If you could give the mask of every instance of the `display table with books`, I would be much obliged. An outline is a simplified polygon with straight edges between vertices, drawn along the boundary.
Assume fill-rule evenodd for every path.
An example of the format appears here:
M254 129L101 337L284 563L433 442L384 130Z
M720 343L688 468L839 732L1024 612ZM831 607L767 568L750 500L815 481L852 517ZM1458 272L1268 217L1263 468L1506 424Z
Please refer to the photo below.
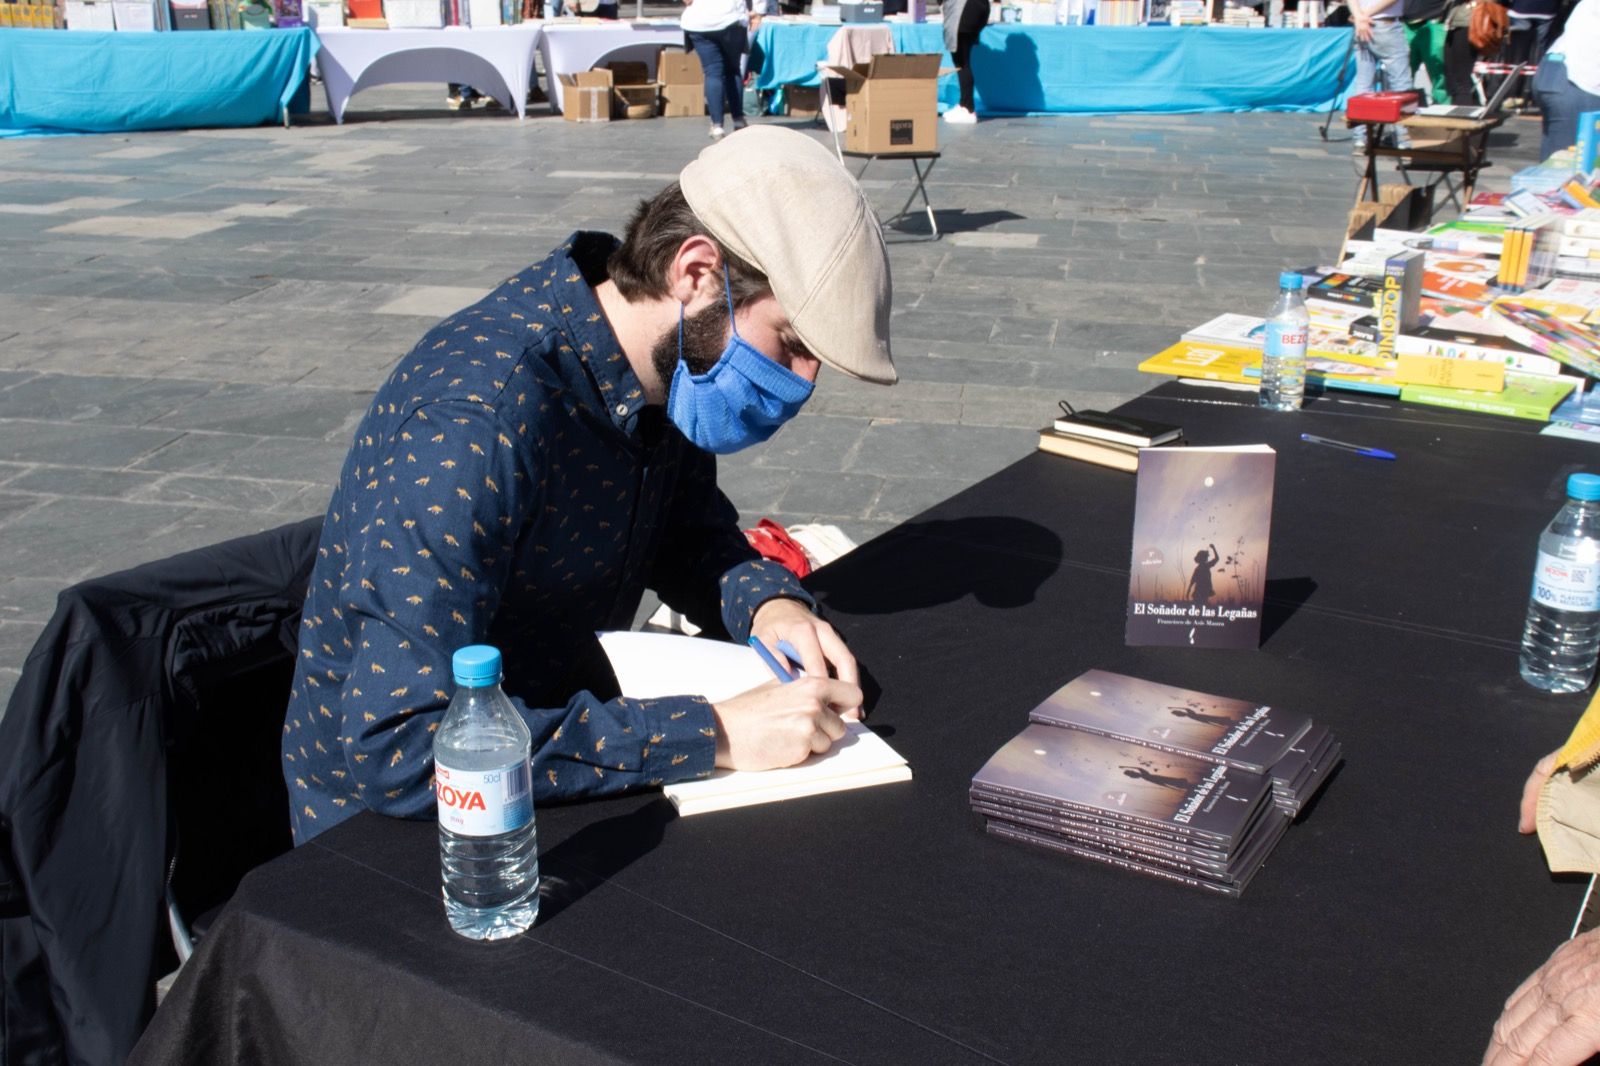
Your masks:
M291 103L304 85L319 41L308 27L244 33L69 32L11 29L0 34L0 136L56 132L102 133L226 126L250 126L287 120Z
M1584 886L1550 878L1536 841L1515 832L1520 787L1535 760L1564 740L1585 698L1543 696L1517 679L1517 649L1538 533L1560 501L1564 475L1590 463L1585 444L1539 435L1534 424L1358 396L1316 397L1298 415L1261 412L1253 396L1168 382L1119 412L1181 427L1190 447L1269 444L1277 458L1259 651L1126 645L1135 476L1037 452L817 571L807 582L862 664L870 724L910 763L910 781L681 819L658 793L539 808L543 910L530 933L502 944L469 943L450 932L442 911L436 826L362 814L249 875L161 1006L134 1062L432 1060L668 1062L1475 1062L1505 998L1567 935ZM1342 743L1343 761L1273 846L1238 899L995 836L970 806L974 777L1061 688L1093 669L1311 718ZM1395 462L1302 443L1302 432L1389 449ZM1274 778L1271 802L1287 810L1305 798Z
M1354 65L1344 65L1351 30L1251 30L1223 27L1117 27L1002 24L985 27L972 54L978 109L983 114L1150 112L1326 111L1336 106L1354 78ZM775 90L787 85L818 86L817 63L826 58L828 42L840 25L766 18L753 36L751 62L759 90ZM940 23L892 22L896 52L943 53L948 67ZM939 84L941 106L955 105L958 92L955 75L946 75Z
M541 24L530 22L516 25L474 29L457 26L439 29L390 29L384 30L335 28L318 30L322 45L318 60L330 114L342 125L349 99L360 90L381 84L427 82L468 84L525 118L526 99L533 68L533 56L541 35Z

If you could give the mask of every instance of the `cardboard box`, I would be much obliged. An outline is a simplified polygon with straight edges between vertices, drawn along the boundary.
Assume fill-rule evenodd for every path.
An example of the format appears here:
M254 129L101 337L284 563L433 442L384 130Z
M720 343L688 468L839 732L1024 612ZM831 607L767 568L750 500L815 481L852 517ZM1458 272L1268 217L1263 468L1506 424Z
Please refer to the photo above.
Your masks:
M634 86L653 85L647 64L639 61L614 61L605 64L603 68L611 73L613 86Z
M847 151L878 153L915 153L938 151L937 80L940 73L940 54L889 54L876 56L868 63L827 69L844 81L847 116L844 145Z
M615 85L613 89L613 97L615 109L615 117L621 119L643 119L652 118L656 115L659 86L653 82L642 84Z
M662 117L673 118L703 118L707 114L703 83L670 83L659 85L660 105L660 113Z
M563 91L563 118L570 121L585 122L601 122L610 121L612 116L612 102L613 76L611 70L592 70L573 74L563 73L558 75Z
M691 85L703 88L704 82L703 70L698 57L694 52L671 48L662 48L658 55L657 62L657 81L664 86L675 85Z
M821 104L821 88L789 85L784 87L784 98L788 115L792 117L807 118L815 118L820 114Z

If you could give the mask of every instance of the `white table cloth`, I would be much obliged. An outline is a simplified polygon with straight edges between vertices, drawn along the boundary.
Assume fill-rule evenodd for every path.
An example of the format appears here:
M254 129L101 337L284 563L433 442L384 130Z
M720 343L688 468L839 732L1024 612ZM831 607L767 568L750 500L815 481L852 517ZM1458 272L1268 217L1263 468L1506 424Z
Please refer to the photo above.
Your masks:
M330 113L341 125L348 100L358 91L375 85L407 82L465 83L515 109L519 117L524 117L535 48L540 40L542 23L528 22L509 27L365 30L334 27L317 29L321 47L316 59L322 77Z
M683 31L676 22L633 22L615 21L602 24L546 23L538 45L549 82L547 90L553 108L559 112L562 107L562 89L558 74L588 71L602 61L629 60L647 62L652 79L655 75L657 53L662 46L682 47L684 40Z

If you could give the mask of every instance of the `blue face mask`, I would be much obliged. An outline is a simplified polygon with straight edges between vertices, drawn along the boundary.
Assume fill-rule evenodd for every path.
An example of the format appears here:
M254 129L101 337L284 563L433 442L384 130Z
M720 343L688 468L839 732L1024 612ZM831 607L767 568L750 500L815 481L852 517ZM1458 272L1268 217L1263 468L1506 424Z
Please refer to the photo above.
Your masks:
M705 374L692 374L683 359L683 311L680 306L678 361L668 390L667 413L672 422L695 445L714 454L728 454L769 439L782 424L793 417L813 392L813 384L767 357L739 336L733 318L731 291L725 274L731 336L718 361Z

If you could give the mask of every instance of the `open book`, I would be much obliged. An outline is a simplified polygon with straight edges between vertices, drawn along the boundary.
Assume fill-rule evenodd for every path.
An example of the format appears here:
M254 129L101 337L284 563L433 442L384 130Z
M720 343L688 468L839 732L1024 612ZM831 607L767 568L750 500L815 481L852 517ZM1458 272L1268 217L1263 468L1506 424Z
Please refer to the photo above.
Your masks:
M911 779L910 767L888 744L861 723L847 722L849 732L826 753L815 755L796 766L759 772L719 769L709 778L664 786L663 792L682 816L889 783ZM624 695L633 699L675 695L700 695L712 702L728 699L773 680L773 675L752 648L725 642L670 634L612 632L598 634Z

